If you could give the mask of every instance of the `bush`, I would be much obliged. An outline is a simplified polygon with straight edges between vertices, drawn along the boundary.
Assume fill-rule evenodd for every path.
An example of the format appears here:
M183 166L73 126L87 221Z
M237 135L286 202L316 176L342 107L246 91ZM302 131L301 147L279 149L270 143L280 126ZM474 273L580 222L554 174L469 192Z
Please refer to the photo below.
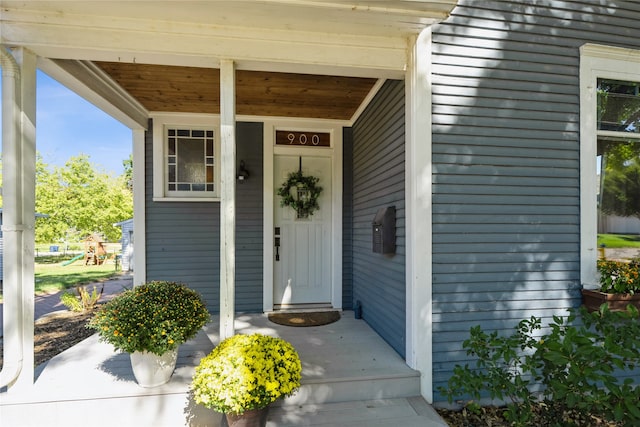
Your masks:
M634 259L629 262L609 260L597 260L597 268L600 274L600 291L605 293L624 294L633 294L640 291L640 260Z
M191 386L195 402L223 413L241 414L248 410L263 408L280 398L292 395L300 386L301 376L301 363L298 354L293 346L283 339L260 334L246 335L238 334L223 341L207 356L202 359L195 370Z
M541 329L541 320L534 317L520 322L512 335L503 337L494 332L487 334L478 326L471 328L470 338L462 344L469 355L477 357L476 368L457 365L447 387L438 389L450 402L459 397L472 398L466 404L469 409L477 412L480 408L477 401L486 396L506 403L503 416L517 426L539 425L558 426L590 425L577 420L593 420L597 417L624 425L640 425L640 387L635 387L632 378L620 379L640 365L640 323L637 310L630 306L626 312L610 312L604 305L598 312L590 313L583 309L571 312L568 318L554 316L548 334L536 337L534 332Z
M104 287L104 284L99 292L94 284L92 293L88 291L85 286L78 286L76 289L77 295L75 295L71 292L65 292L60 297L62 304L70 310L75 312L92 311L97 306L98 302L102 295Z
M200 295L195 291L182 284L164 281L153 281L125 291L100 307L87 326L98 331L100 341L111 343L116 349L130 353L145 351L160 355L176 348L182 343L194 337L201 328L210 320L210 316Z

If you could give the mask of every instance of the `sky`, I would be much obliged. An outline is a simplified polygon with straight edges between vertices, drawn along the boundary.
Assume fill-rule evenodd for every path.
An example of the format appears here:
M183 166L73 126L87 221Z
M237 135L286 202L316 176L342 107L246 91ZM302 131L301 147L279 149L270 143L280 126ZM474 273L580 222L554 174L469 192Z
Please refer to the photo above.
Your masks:
M122 174L124 170L122 163L132 153L132 133L130 129L42 72L38 70L37 77L36 100L36 149L41 155L45 163L51 166L63 166L71 157L85 154L89 156L89 160L98 170L116 175Z

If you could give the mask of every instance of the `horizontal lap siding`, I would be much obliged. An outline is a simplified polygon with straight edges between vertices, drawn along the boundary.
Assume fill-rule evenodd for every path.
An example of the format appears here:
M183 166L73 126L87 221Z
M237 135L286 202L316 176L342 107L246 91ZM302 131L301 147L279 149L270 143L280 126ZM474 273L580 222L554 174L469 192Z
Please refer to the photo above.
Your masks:
M353 174L352 170L353 160L353 140L351 128L343 128L343 196L343 240L342 244L343 252L343 263L342 270L343 274L342 291L342 305L344 309L349 309L353 308L353 228L352 220L353 216Z
M405 326L405 236L404 175L404 83L388 80L353 127L353 167L352 171L353 187L353 235L353 300L361 302L363 318L399 353L404 356L406 343ZM384 255L372 252L372 222L378 209L396 205L396 254Z
M147 131L146 152L146 241L147 259L146 272L147 280L171 280L185 283L202 294L210 311L215 313L219 312L220 252L220 204L216 202L152 202L152 146L151 133ZM237 249L236 296L236 311L262 311L262 123L238 123L236 132L238 161L244 159L251 176L247 182L237 185L237 224L236 245Z
M462 0L447 20L433 28L433 325L434 389L436 402L443 399L436 388L446 384L455 364L468 363L470 359L460 346L472 326L481 324L485 330L510 331L521 319L536 315L548 323L553 315L567 315L566 309L580 305L579 156L579 45L590 42L640 49L640 4L625 2L622 9L610 4L606 8L593 1L557 1L523 2Z
M251 176L241 184L236 185L237 214L236 223L236 311L243 312L262 312L263 304L263 123L238 123L236 128L237 148L236 156L238 165L242 159Z

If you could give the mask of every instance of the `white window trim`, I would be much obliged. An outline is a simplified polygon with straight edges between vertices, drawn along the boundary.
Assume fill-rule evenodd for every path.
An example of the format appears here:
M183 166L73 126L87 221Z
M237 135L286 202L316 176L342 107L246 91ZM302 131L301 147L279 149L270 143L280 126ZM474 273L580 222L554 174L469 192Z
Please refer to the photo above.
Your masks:
M159 113L154 113L150 115L153 121L153 201L203 202L220 201L220 171L221 165L220 161L221 157L220 148L220 119L218 115L173 113L163 114ZM167 126L200 127L214 128L214 186L215 190L212 196L201 197L177 196L167 196L165 189L166 168L165 161L166 148L164 130Z
M585 44L580 49L580 165L581 169L580 178L580 222L581 244L580 252L581 268L581 281L584 289L595 289L599 288L599 283L596 265L598 255L597 250L597 196L593 190L597 188L596 175L597 129L597 97L596 90L598 78L612 79L626 81L640 81L640 50L636 50L593 44Z

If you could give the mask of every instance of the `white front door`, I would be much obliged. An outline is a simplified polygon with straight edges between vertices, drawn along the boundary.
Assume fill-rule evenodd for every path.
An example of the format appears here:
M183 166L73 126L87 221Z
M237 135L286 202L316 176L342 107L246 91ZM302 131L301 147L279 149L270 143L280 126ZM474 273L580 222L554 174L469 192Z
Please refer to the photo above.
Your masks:
M290 173L298 171L301 165L304 176L313 176L319 178L317 186L322 187L322 191L318 199L319 209L307 218L299 218L297 212L289 206L281 206L281 197L276 194L274 200L274 233L275 237L274 278L274 305L282 307L299 304L331 304L332 276L332 230L331 157L323 157L276 155L274 159L274 187L276 192L287 180Z

